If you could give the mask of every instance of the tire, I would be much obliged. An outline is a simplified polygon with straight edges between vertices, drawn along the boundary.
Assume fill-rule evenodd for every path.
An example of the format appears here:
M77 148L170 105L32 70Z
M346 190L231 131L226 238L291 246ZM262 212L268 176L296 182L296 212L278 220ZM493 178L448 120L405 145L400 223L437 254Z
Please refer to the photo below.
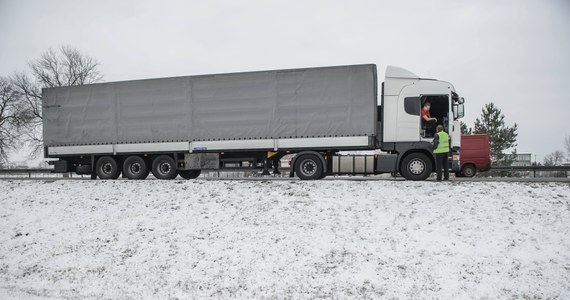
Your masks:
M149 172L148 167L146 161L142 157L138 156L130 156L123 162L123 173L127 179L131 179L140 180L144 179L148 176Z
M471 177L475 176L476 172L477 172L475 167L473 165L469 164L464 166L461 172L464 177Z
M179 171L179 175L184 179L188 179L187 180L196 178L201 174L201 170L186 170L184 171Z
M152 172L154 176L158 179L174 179L178 175L177 168L174 160L171 156L165 155L160 155L154 159L152 166Z
M323 178L324 172L323 164L320 158L315 155L311 154L306 154L298 158L295 163L295 171L298 177L302 180L314 180Z
M87 175L92 173L92 170L91 165L81 165L76 167L76 174L81 175Z
M96 172L97 176L101 179L117 179L120 175L120 169L119 171L118 165L116 161L113 157L108 156L104 156L104 157L99 158L96 165Z
M403 177L409 180L413 180L417 181L426 179L431 175L432 171L432 164L430 160L427 155L420 153L413 153L406 156L401 163L400 172Z

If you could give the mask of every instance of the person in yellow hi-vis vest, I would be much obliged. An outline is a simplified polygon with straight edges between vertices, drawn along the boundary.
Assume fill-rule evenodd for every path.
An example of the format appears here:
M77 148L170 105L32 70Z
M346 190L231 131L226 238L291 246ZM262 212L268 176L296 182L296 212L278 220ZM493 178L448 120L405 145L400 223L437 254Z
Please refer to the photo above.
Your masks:
M444 129L442 125L438 125L436 129L436 133L434 137L433 144L433 151L436 157L436 164L437 181L442 181L442 168L444 171L444 180L449 180L448 160L449 148L449 135L442 129Z

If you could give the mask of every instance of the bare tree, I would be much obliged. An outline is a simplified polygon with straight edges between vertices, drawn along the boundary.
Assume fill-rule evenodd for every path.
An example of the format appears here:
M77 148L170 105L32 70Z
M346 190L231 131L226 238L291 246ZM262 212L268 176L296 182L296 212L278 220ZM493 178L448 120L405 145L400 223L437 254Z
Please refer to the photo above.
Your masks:
M549 166L556 166L561 165L564 161L565 156L563 152L559 150L557 150L553 152L544 157L544 165Z
M30 116L25 125L26 129L24 133L27 141L33 143L36 152L40 150L42 141L41 137L42 109L42 88L58 87L89 84L101 81L102 77L98 69L99 63L93 58L81 53L77 49L67 46L63 46L57 51L50 49L42 54L40 58L29 63L30 73L20 72L15 72L11 78L11 81L25 106L25 115Z
M568 135L564 141L564 148L566 148L566 151L568 155L569 160L570 158L570 134L569 137Z
M14 148L19 137L18 133L20 128L26 124L32 117L27 112L21 101L19 101L19 94L11 83L9 79L0 77L0 167L4 167L7 162L7 151Z
M38 82L44 87L55 87L79 85L93 83L101 80L101 75L97 69L98 63L96 60L81 53L76 49L66 46L62 46L58 55L52 48L46 52L37 60L30 63L32 73Z
M20 101L22 101L27 110L29 115L34 117L29 121L34 124L41 123L42 117L42 113L41 106L42 108L41 93L41 87L32 80L30 78L26 73L22 72L15 72L11 78L11 82L15 88L17 93L20 97Z

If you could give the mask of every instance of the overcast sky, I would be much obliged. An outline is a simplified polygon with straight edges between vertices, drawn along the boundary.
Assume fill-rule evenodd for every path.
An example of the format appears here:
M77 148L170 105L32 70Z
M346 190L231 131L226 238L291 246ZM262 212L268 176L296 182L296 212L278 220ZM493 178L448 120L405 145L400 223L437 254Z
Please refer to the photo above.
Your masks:
M105 81L111 81L217 73L368 63L376 63L382 79L386 65L396 65L408 69L421 76L449 81L466 100L466 124L471 127L486 103L493 102L504 112L507 125L519 124L517 152L531 152L540 162L545 155L556 150L562 150L565 137L570 135L570 96L566 89L570 86L570 0L440 1L290 1L165 1L12 0L0 0L0 76L10 75L14 70L26 70L28 61L35 59L48 49L69 45L97 59Z

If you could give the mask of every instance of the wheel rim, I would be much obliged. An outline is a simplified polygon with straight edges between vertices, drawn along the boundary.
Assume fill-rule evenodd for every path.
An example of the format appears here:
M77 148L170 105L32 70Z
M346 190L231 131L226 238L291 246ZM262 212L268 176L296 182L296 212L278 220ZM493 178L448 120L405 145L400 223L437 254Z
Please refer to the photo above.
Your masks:
M164 175L168 174L171 170L172 168L170 164L166 161L162 161L159 165L159 166L158 170L160 174Z
M474 174L474 169L470 167L466 168L465 167L464 174L464 175L468 177L472 177Z
M306 176L311 176L315 174L317 170L317 163L312 160L305 160L301 162L301 172Z
M412 160L409 164L408 169L411 174L416 175L422 174L425 170L425 164L420 160Z
M131 172L133 174L139 174L141 172L142 168L141 164L137 162L133 163L129 166L130 173Z
M103 174L108 175L112 174L113 170L113 167L111 163L110 162L106 162L102 165L101 170Z

